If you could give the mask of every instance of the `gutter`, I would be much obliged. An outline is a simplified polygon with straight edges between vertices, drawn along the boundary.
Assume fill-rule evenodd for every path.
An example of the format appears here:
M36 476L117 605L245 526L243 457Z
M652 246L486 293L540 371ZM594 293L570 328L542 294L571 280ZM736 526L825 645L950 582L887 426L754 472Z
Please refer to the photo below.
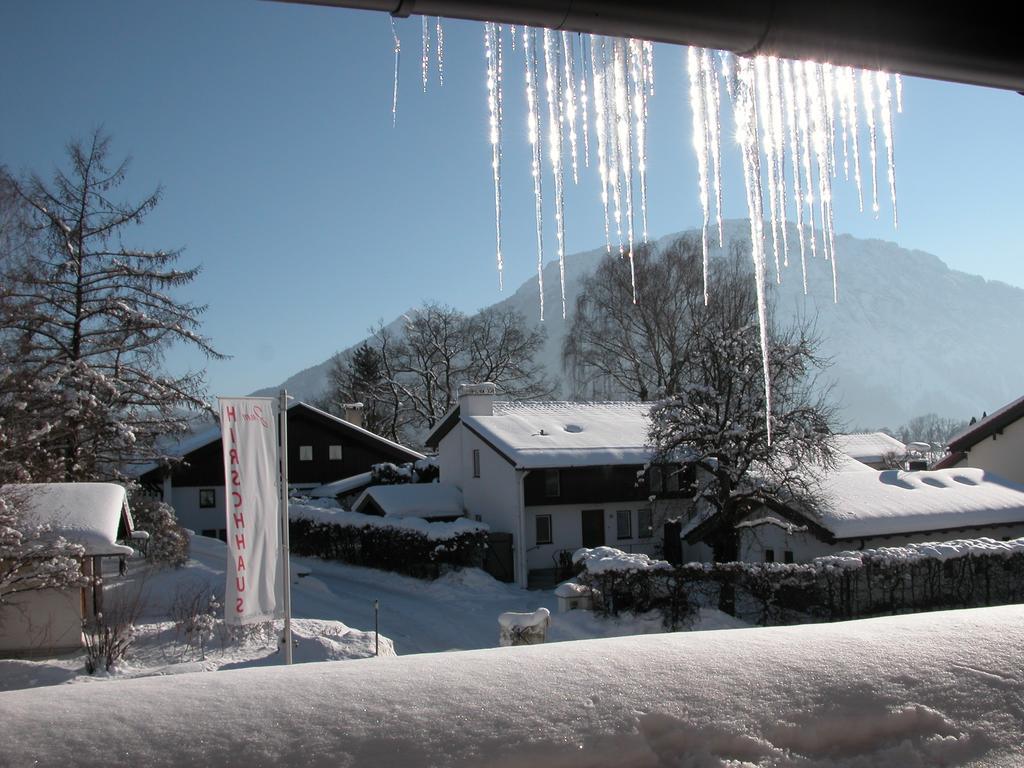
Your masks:
M1013 5L989 0L943 9L902 0L707 0L699 2L680 0L530 0L276 0L286 2L381 11L400 18L414 14L532 26L727 50L739 55L768 54L894 72L928 78L1024 92L1024 48L1017 33L1018 25L1010 20Z

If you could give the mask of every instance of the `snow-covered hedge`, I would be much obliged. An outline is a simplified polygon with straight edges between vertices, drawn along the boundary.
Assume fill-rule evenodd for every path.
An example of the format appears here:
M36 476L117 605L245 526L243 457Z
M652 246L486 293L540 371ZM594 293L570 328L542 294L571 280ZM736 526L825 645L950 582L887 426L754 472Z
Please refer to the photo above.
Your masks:
M393 571L423 578L435 578L449 567L480 567L483 562L489 529L486 525L465 519L448 522L428 522L419 518L379 517L340 509L327 500L290 505L290 547L295 554L340 560L349 563Z
M657 609L663 612L666 626L675 627L684 622L701 602L730 603L739 615L764 625L806 621L808 617L833 620L867 617L879 614L996 605L1024 601L1024 538L1006 542L981 538L836 553L805 564L758 563L690 563L675 567L666 562L628 554L607 547L578 551L573 559L584 567L578 580L593 589L595 611L613 615L625 610L639 612Z

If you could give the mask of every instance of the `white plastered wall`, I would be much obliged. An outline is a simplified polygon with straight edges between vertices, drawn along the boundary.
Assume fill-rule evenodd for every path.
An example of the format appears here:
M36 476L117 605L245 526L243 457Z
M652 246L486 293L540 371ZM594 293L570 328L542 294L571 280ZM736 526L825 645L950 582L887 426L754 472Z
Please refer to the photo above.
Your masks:
M961 465L985 470L1017 483L1024 484L1024 418L1007 426L1003 432L986 438L971 448Z

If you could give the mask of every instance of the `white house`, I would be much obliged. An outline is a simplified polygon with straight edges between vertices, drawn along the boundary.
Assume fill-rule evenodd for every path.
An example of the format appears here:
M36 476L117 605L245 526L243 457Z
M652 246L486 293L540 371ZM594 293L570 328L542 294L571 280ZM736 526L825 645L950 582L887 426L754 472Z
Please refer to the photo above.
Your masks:
M647 440L650 404L639 403L515 402L497 401L494 384L461 386L458 403L427 437L426 445L437 450L441 481L460 488L467 514L490 525L491 530L512 535L512 580L523 586L553 576L568 554L578 548L609 545L631 552L653 553L662 543L662 525L667 514L680 515L688 505L685 476L678 467L653 467L647 472L642 471L653 455ZM660 495L657 503L649 500L653 493Z
M855 550L952 539L986 537L1005 540L1024 536L1024 486L982 470L969 468L929 471L873 470L854 461L841 461L839 469L821 477L821 505L812 512L783 508L759 508L734 524L740 559L749 562L807 562L816 557L845 550ZM706 559L707 548L699 542L720 533L721 522L712 517L692 519L682 530L687 559Z
M902 464L907 455L907 446L895 438L883 432L855 433L834 435L833 440L839 451L872 468L879 470L893 468L896 463Z
M102 558L132 555L132 548L116 543L120 530L125 538L131 535L131 518L124 487L109 483L47 483L3 486L3 491L15 496L22 510L25 522L33 526L48 526L52 534L84 547L81 569L87 577L102 573ZM0 653L47 654L77 650L82 645L82 622L102 610L102 582L74 590L37 590L14 595L9 604L0 608Z
M358 424L332 415L303 402L292 402L288 408L288 452L289 484L292 489L311 490L330 482L368 472L374 463L407 463L425 459L423 455L365 429ZM220 428L215 426L196 434L169 451L170 455L182 458L175 466L155 465L139 470L142 486L172 505L181 524L206 536L226 538L226 512L224 467Z
M352 505L352 510L366 514L388 517L418 517L428 521L446 522L455 520L464 516L462 493L456 486L446 483L404 483L402 484L372 486L363 491Z
M948 447L949 454L934 465L935 469L970 467L986 470L1018 483L1024 484L1024 397L1020 397L970 426L951 440Z

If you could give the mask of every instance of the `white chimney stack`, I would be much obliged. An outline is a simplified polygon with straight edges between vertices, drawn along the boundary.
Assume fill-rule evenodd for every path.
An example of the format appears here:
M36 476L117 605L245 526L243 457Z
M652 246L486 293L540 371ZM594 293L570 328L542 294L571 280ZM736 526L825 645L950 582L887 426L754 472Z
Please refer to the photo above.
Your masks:
M344 411L344 420L356 426L363 427L363 414L364 404L360 402L355 403L346 403L343 405Z
M460 385L458 392L460 412L462 416L493 416L493 405L497 389L495 383L485 382L486 383Z

